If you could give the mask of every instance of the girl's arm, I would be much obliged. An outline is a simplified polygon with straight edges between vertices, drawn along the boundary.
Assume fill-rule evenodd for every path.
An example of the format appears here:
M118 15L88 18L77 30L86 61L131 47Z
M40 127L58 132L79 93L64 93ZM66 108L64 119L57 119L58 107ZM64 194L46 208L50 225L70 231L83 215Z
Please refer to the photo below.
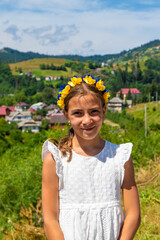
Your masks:
M133 163L132 164L132 159L130 156L129 162L128 160L125 164L125 173L124 180L122 185L122 189L123 195L124 206L126 217L118 240L132 240L140 224L140 209L139 198L137 189L135 181Z
M42 203L43 213L44 227L46 235L48 240L64 240L64 237L61 229L59 223L59 192L58 187L59 189L58 177L56 173L56 164L53 158L51 153L48 153L45 158L43 163L42 176Z

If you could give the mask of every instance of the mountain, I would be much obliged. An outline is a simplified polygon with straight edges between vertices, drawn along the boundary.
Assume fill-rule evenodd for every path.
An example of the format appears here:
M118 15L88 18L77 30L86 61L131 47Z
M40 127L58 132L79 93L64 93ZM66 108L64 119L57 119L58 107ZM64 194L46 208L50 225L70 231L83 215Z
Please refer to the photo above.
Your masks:
M31 59L38 58L62 58L72 60L78 60L82 62L87 62L85 61L89 60L93 62L95 61L100 62L105 62L110 59L115 59L128 60L134 57L137 53L140 54L144 53L147 49L152 48L158 46L160 46L160 40L156 39L158 40L154 40L135 48L131 49L127 51L125 50L121 52L116 54L112 54L98 55L89 56L71 55L48 55L31 52L20 52L20 51L9 48L4 48L0 50L0 61L3 62L10 63L14 63Z

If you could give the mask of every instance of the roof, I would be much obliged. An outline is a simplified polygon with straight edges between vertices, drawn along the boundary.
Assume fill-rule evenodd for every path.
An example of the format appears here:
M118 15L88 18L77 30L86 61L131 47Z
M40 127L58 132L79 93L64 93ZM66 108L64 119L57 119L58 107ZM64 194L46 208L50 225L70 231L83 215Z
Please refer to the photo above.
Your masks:
M14 118L17 117L27 117L27 118L31 117L31 112L27 111L19 112L15 111L17 112L10 112L10 114L4 118L6 118L6 121L14 121ZM21 121L21 119L18 120Z
M32 108L29 108L28 111L32 112L36 112L36 110Z
M14 117L18 115L21 116L31 116L31 112L29 111L25 111L21 112L11 112L9 116L10 117Z
M35 121L32 119L30 120L26 120L22 121L19 123L18 124L18 128L20 128L24 126L29 126L27 127L34 126L39 126L40 128L41 123L37 121Z
M58 108L56 104L51 104L45 107L43 108L48 109L58 109Z
M15 105L16 106L28 106L30 105L24 102L20 102Z
M14 112L15 108L14 106L1 106L0 109L0 115L3 116L1 115L5 116L6 114L6 109L8 109L12 112Z
M48 117L53 115L54 116L56 114L64 114L62 113L61 112L59 109L55 109L53 110L48 111L47 115Z
M123 100L118 97L116 97L112 98L109 102L110 103L123 103Z
M36 103L30 106L30 108L35 109L33 110L41 109L47 106L46 104L42 102L37 102L39 103Z
M50 117L50 123L54 124L55 123L59 123L64 124L68 121L67 120L64 115L63 113L58 113L60 114L55 114Z
M119 91L117 92L120 93L120 91L122 91L122 94L128 94L128 93L130 89L130 93L133 94L140 94L140 91L136 88L121 88L121 90Z

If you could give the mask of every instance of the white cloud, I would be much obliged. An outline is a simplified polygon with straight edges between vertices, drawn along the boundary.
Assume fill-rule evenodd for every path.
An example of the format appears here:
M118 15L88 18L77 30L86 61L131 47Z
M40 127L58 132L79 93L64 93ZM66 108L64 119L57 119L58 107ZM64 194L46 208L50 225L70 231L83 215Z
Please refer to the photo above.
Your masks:
M82 48L90 48L93 44L94 43L90 40L86 40L82 45Z
M18 35L19 30L17 26L15 25L11 25L4 31L7 33L11 35L13 40L17 41L18 40L19 41L23 39Z
M23 51L34 51L42 53L55 54L76 54L87 55L100 54L115 53L135 47L154 39L160 38L159 30L160 14L160 9L156 9L148 11L135 11L110 9L96 10L86 10L91 7L97 6L97 1L88 2L85 10L84 7L84 1L76 0L68 0L70 1L59 0L49 1L45 3L41 0L35 0L21 1L17 0L17 9L23 9L18 11L1 12L0 17L0 28L1 40L6 46ZM36 9L36 5L39 5L39 9L45 10L42 12L38 11L34 12L33 10ZM24 8L29 9L32 11L23 11ZM66 4L70 4L67 8ZM75 10L79 6L79 10ZM14 0L11 2L15 3Z

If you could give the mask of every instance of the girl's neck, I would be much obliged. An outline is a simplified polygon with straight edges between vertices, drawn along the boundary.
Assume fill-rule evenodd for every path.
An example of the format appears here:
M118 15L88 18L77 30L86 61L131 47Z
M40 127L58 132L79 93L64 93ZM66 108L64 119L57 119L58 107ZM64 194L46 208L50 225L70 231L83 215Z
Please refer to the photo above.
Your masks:
M96 139L91 140L87 140L80 138L75 135L72 140L72 147L74 151L75 152L82 155L87 156L93 156L97 154L104 148L105 142L105 141L98 136L97 137Z

